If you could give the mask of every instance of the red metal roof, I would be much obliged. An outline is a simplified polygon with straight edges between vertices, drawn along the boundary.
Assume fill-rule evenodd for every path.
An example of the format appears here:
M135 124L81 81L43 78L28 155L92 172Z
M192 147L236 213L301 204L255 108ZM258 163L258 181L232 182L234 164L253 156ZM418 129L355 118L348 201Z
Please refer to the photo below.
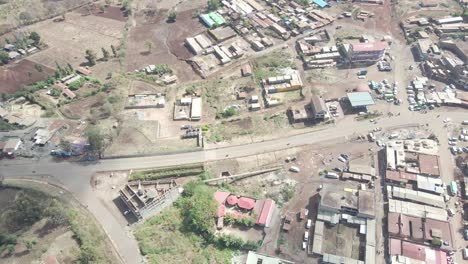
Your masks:
M440 231L442 235L441 239L448 242L450 247L454 247L452 235L452 227L450 223L445 221L441 221L430 219L429 218L425 220L425 236L427 240L433 239L432 238L432 234L431 230L438 230Z
M368 52L376 51L380 51L385 49L389 46L384 42L375 42L371 43L355 43L351 44L352 46L352 50L355 51L361 52L370 51Z
M391 213L388 213L387 222L388 220L388 232L392 235L396 235L397 237L400 233L400 225L399 221L400 215L401 214L389 212Z
M426 259L426 254L425 247L421 245L416 244L403 241L402 246L402 254L407 257L417 260L425 261Z
M444 252L439 250L435 250L429 247L412 243L411 242L403 241L402 244L402 255L414 259L423 261L427 264L447 264L447 254Z
M226 209L225 205L221 204L218 207L217 216L219 217L223 217L225 214L225 209Z
M230 195L227 199L226 201L229 205L233 206L237 204L238 200L238 198L234 195Z
M244 197L240 197L242 198L239 198L237 203L239 207L243 209L250 210L254 208L255 204L255 200L251 198Z
M264 203L260 214L256 221L256 224L265 226L269 226L273 212L275 208L275 203L273 200L269 199L266 199Z
M415 174L405 172L401 171L397 171L387 170L386 173L386 178L390 180L402 182L415 181L417 180L417 175Z
M230 194L229 192L221 191L217 191L214 193L214 197L216 201L220 204L224 204L224 203L226 199L229 195Z
M402 253L401 240L392 238L391 240L390 238L390 244L389 242L390 248L390 255L402 255Z
M420 154L418 158L419 160L420 172L424 174L435 176L439 176L440 175L439 166L439 160L438 156L432 155L430 155Z

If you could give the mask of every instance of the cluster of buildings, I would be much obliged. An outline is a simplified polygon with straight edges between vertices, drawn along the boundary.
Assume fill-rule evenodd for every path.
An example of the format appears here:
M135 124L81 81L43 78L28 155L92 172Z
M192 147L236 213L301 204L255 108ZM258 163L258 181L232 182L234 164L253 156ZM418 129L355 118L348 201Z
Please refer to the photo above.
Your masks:
M275 215L277 210L275 201L271 199L259 200L252 198L238 195L219 190L214 193L214 197L218 204L217 216L216 220L218 229L222 229L224 226L224 219L227 215L235 219L247 217L254 218L255 224L262 227L269 227L272 219Z
M450 222L446 203L449 199L445 193L446 188L440 177L440 161L437 155L438 149L437 143L428 139L421 140L395 140L387 143L386 152L386 170L385 179L388 203L387 219L389 252L392 263L447 263L447 252L454 250L454 231Z
M274 94L284 92L291 91L295 91L300 89L304 86L299 72L297 71L292 71L290 73L267 78L262 80L262 84L264 92L265 99L267 107L271 107L279 105L281 103L279 99L274 96Z
M85 76L89 76L92 72L88 69L84 67L79 67L76 69L76 73L73 73L64 77L51 86L51 89L58 89L65 98L70 99L74 99L78 96L71 90L75 90L79 88L80 87L74 87L73 83L77 83L81 81L84 77ZM48 94L51 94L51 90L49 90Z
M313 234L312 247L308 248L309 253L318 256L322 257L322 263L351 263L356 264L375 263L376 243L375 197L373 192L361 190L356 192L352 191L337 191L325 188L321 194L317 217ZM323 244L327 241L334 240L324 231L330 226L335 226L340 223L348 228L355 229L360 242L358 251L363 252L362 257L344 256L338 254L338 249L332 250ZM355 244L351 241L347 241L348 245ZM332 235L337 236L340 234L333 234ZM356 248L352 250L356 253Z
M29 46L26 48L19 48L17 47L13 44L5 44L4 48L3 46L3 51L7 52L10 60L14 60L19 59L25 56L38 52L39 50L37 47L33 46Z

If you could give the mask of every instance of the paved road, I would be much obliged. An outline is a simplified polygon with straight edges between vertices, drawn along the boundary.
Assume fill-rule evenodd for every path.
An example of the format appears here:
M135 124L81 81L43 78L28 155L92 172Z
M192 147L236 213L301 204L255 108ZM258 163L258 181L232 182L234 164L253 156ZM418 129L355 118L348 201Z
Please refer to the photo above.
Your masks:
M201 162L240 157L280 150L291 147L314 144L364 134L376 127L387 129L417 124L423 125L430 121L429 127L435 131L441 131L443 117L451 116L452 122L460 122L466 118L466 112L431 112L427 114L423 114L412 112L396 117L380 117L377 124L373 124L368 121L355 122L352 118L344 119L333 127L325 130L315 131L283 138L243 145L238 145L202 151L167 155L145 157L104 160L94 163L79 163L57 162L50 159L37 161L23 160L4 160L0 165L0 176L6 177L27 176L40 178L40 175L50 175L61 183L85 205L101 224L110 237L114 244L126 263L142 263L137 244L128 230L123 230L117 221L94 194L89 183L93 174L97 171L139 169Z

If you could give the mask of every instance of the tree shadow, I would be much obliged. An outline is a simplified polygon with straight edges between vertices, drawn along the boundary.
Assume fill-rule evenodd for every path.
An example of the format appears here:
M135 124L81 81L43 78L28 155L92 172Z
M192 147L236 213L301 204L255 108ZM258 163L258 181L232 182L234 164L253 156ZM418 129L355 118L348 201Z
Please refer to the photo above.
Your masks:
M141 54L139 55L147 56L151 54L151 52L147 51L143 51L139 53Z

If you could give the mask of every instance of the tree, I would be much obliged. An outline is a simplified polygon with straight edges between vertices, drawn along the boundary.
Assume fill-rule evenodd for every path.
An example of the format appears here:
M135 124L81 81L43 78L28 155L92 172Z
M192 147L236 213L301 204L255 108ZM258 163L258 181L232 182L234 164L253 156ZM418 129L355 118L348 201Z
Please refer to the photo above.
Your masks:
M108 60L109 56L109 50L108 52L105 48L101 48L103 55L103 60L106 61Z
M8 53L4 52L5 51L0 51L0 64L7 64L9 61L9 57Z
M208 235L212 234L214 224L213 220L216 214L217 206L216 202L213 196L213 191L207 186L203 184L197 182L193 182L186 185L187 188L184 190L185 196L181 203L185 218L191 229L195 232L202 235Z
M42 72L43 71L43 67L39 64L35 64L34 68L35 66L35 68L38 72Z
M70 152L72 149L72 145L69 141L62 139L61 138L59 145L59 146L63 151Z
M67 63L67 67L70 74L74 72L74 70L71 64L69 63Z
M214 11L220 8L220 0L208 0L208 6L207 6L209 10Z
M101 5L102 6L99 6L100 13L104 13L105 11L105 7Z
M92 66L96 64L96 57L95 53L91 50L87 49L85 53L86 53L86 54L85 58L88 60L88 64Z
M31 251L34 245L37 243L35 239L31 239L33 240L27 240L25 241L25 245L29 252L30 251Z
M31 32L29 36L29 38L33 41L33 45L37 46L38 45L39 45L41 39L40 35L36 32Z
M26 73L29 79L30 78L32 77L32 72L27 71L29 72Z
M88 140L90 151L97 154L100 158L105 147L105 139L100 130L96 127L92 127L87 130L86 135L86 136Z
M117 51L115 47L113 46L115 45L111 45L111 49L114 57L117 57Z
M177 13L177 12L173 10L174 11L169 12L168 19L167 17L167 22L172 23L176 21Z
M150 41L146 41L145 43L145 47L148 49L148 53L151 53L153 45L154 44Z

